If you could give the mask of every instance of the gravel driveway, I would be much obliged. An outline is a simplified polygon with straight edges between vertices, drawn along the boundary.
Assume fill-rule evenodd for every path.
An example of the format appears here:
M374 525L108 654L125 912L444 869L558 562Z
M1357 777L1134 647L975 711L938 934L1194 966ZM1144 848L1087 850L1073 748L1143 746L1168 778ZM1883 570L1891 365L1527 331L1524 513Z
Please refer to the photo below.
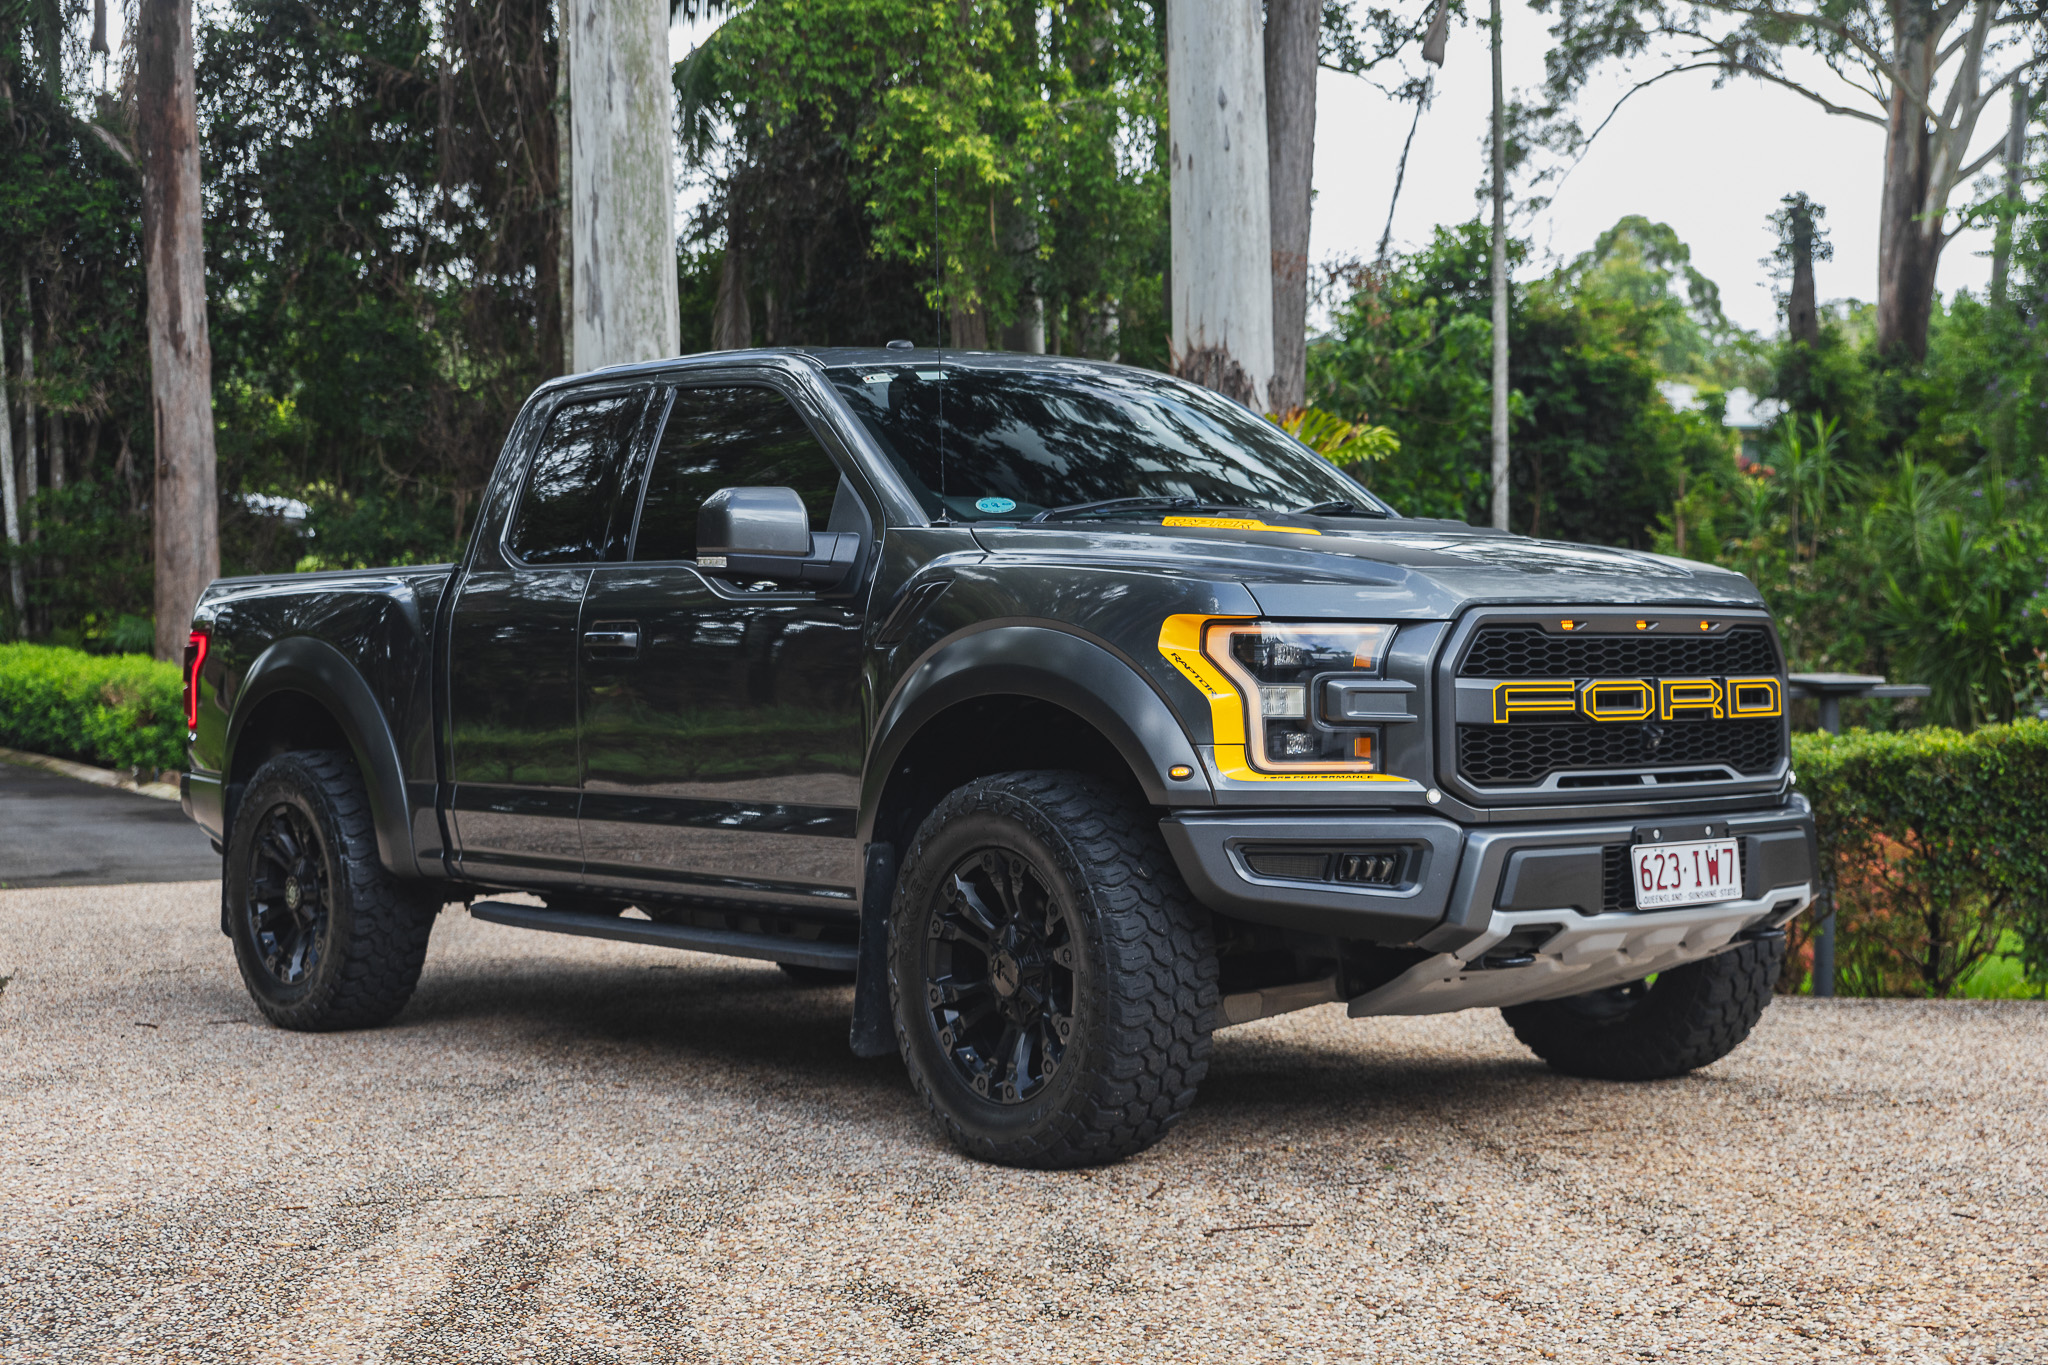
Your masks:
M1333 1006L1224 1032L1201 1103L1165 1145L1111 1170L1043 1175L975 1166L937 1142L894 1061L858 1062L844 1049L846 991L797 989L764 966L505 929L444 915L415 1004L390 1029L332 1036L289 1035L257 1023L216 926L216 883L0 892L0 1238L0 1359L225 1361L1428 1360L2048 1360L2048 1008L2026 1003L1779 1002L1745 1049L1689 1080L1633 1088L1553 1078L1523 1052L1493 1014L1351 1023Z

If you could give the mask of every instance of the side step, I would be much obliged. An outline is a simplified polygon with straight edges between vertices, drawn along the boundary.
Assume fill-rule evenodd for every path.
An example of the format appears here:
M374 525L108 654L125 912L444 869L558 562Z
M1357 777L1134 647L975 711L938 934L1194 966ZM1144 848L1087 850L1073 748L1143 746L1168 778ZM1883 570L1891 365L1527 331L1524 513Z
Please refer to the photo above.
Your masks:
M830 969L855 970L858 957L857 945L829 943L742 932L657 923L645 920L553 911L540 907L493 901L476 901L468 907L473 918L515 927Z

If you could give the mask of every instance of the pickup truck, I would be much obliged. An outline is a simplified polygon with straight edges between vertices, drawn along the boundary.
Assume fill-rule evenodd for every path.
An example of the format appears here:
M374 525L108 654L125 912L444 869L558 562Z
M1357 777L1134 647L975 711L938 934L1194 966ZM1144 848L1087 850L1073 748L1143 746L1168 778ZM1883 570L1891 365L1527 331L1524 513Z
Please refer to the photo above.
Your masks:
M888 348L728 352L598 371L544 384L515 420L460 564L219 580L197 604L186 661L189 752L183 803L224 854L222 924L254 1002L279 1027L327 1031L388 1021L415 990L436 913L452 903L499 925L750 957L782 965L796 988L849 984L850 1044L862 1056L898 1054L944 1133L982 1159L1051 1168L1111 1161L1157 1142L1193 1103L1218 1028L1333 1001L1359 1016L1499 1008L1522 1042L1559 1073L1624 1081L1674 1076L1722 1058L1759 1019L1815 880L1812 817L1790 771L1783 654L1771 618L1744 577L1699 563L1403 516L1267 420L1208 390L1143 370L1062 358L944 352Z

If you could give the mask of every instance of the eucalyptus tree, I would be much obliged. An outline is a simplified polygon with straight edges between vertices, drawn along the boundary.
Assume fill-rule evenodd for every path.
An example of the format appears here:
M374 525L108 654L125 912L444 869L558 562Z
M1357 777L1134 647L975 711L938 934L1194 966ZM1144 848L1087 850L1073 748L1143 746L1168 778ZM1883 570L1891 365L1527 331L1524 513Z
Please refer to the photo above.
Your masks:
M2001 143L1973 152L1981 116L2037 63L2044 34L2044 12L2029 0L1531 0L1539 11L1556 11L1546 93L1560 107L1577 95L1590 75L1605 62L1647 63L1650 72L1628 94L1681 72L1711 71L1724 80L1742 76L1789 90L1834 116L1856 119L1884 130L1876 324L1879 352L1924 360L1940 255L1959 227L1951 215L1953 197L2001 153ZM1810 53L1833 77L1818 81L1786 60L1791 53Z
M153 505L155 654L164 660L182 652L193 606L220 569L215 436L211 392L212 356L207 317L192 10L191 0L138 0L137 130L143 185L142 219L156 463Z

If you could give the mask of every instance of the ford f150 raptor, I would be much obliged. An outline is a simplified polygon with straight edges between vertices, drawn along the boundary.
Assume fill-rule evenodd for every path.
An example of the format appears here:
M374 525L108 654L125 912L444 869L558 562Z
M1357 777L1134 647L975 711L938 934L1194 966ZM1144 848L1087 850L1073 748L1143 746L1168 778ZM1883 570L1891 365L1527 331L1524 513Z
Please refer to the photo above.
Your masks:
M316 1031L378 1024L401 1010L418 981L435 913L452 902L502 925L747 956L781 964L797 984L851 983L851 1046L863 1056L895 1051L950 1138L988 1160L1049 1167L1105 1162L1155 1143L1192 1104L1218 1027L1338 1000L1356 1017L1498 1007L1524 1043L1561 1073L1624 1080L1671 1076L1719 1059L1746 1036L1770 997L1790 920L1814 889L1812 818L1789 766L1783 651L1759 596L1741 575L1656 554L1564 544L1403 515L1269 422L1211 391L1147 371L1061 358L931 352L899 344L880 349L728 352L600 371L544 384L515 420L460 564L219 580L197 604L186 661L190 761L183 801L225 857L221 922L253 999L278 1026Z

